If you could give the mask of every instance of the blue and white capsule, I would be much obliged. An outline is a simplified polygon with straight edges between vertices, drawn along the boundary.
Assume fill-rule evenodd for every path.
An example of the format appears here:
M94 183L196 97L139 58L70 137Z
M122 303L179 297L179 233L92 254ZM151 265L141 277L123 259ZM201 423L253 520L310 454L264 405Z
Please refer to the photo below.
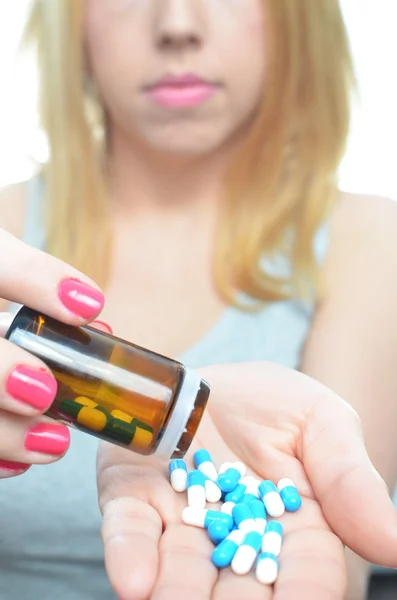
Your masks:
M279 518L285 511L285 507L280 495L276 486L273 482L269 480L265 480L260 483L258 488L259 494L265 506L267 513L272 517Z
M222 492L217 484L210 478L204 474L204 482L207 502L211 503L215 503L219 501L222 496Z
M209 478L214 481L216 480L218 475L216 468L208 451L204 450L205 449L200 449L195 452L193 456L194 463L196 468L197 469Z
M219 522L225 524L230 532L234 525L233 518L228 514L213 510L193 507L185 507L182 512L182 520L185 524L201 528L209 529L208 528L212 522Z
M236 553L246 534L242 530L235 529L229 533L229 534L224 540L220 542L218 546L213 550L211 558L213 564L218 568L224 568L230 566L231 563Z
M239 575L247 574L251 569L261 548L262 536L256 531L250 531L244 538L237 550L233 558L231 565L233 572Z
M238 503L242 501L244 494L246 490L247 486L241 483L238 483L234 490L225 494L225 502L229 502Z
M279 492L282 500L285 506L285 509L289 512L295 512L301 508L302 504L302 500L300 495L295 485L292 480L287 478L282 478L279 482L277 486Z
M266 511L263 502L258 499L253 501L248 504L252 512L253 516L255 520L257 531L262 535L264 534L267 524Z
M236 504L236 503L229 501L224 503L223 503L220 510L224 513L227 514L232 515L232 512Z
M169 474L171 486L175 492L182 492L186 491L187 483L187 479L188 473L187 466L184 460L180 459L172 459L169 464Z
M232 463L233 467L239 471L241 475L241 478L246 476L246 473L247 469L245 464L239 461Z
M239 463L232 463L232 465L224 471L218 475L216 482L222 491L222 492L227 493L231 492L235 489L242 477L244 477L246 470L245 464L237 462Z
M250 502L254 500L259 498L258 488L260 481L255 478L256 477L250 476L246 476L241 479L240 484L245 486L246 488L244 492L244 496L241 501L244 502Z
M220 467L219 466L218 475L216 476L218 476L223 473L228 469L232 467L233 463L229 462L224 462L226 463L222 463Z
M210 523L207 530L208 531L208 535L210 539L213 543L218 544L226 538L230 534L230 530L228 526L222 521L218 519Z
M279 568L278 558L274 555L270 553L261 553L258 557L256 567L255 574L258 581L263 584L268 585L274 584L277 579Z
M232 515L235 525L241 530L247 533L253 531L257 531L257 525L253 514L249 504L247 503L239 503L234 506L232 511Z
M187 492L188 506L198 508L205 508L206 504L206 500L205 477L201 472L197 470L193 470L188 473L187 480Z
M267 523L262 542L262 547L261 549L263 553L270 553L275 556L279 556L281 551L283 538L283 527L278 521L272 521Z

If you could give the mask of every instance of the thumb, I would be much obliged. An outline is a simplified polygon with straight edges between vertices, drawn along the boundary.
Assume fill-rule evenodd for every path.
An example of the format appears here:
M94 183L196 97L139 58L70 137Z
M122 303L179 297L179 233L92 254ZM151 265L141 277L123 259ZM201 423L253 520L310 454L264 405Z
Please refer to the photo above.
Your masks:
M105 567L112 586L117 595L124 600L147 600L150 596L155 583L159 566L159 545L163 530L163 520L151 498L158 498L161 506L171 506L175 496L161 467L148 457L139 457L119 447L102 442L99 447L97 459L98 491L98 503L103 516L101 532L104 548Z
M385 566L397 568L397 515L385 484L373 466L366 451L359 418L349 405L336 396L325 403L314 408L305 430L303 441L303 453L302 460L314 491L329 524L337 535L349 548L368 561Z

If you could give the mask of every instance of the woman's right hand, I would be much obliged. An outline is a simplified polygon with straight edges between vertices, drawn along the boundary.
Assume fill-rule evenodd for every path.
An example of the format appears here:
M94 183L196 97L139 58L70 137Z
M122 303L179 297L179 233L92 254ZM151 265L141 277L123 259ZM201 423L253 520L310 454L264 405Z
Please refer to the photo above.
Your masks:
M33 464L48 464L61 458L68 449L70 436L68 428L43 416L53 401L57 390L57 382L46 365L37 358L1 337L0 346L0 478L21 475ZM95 283L78 271L60 260L30 247L0 228L0 297L8 301L24 304L68 324L78 326L91 322L103 310L104 296ZM7 326L2 325L1 336L5 334Z

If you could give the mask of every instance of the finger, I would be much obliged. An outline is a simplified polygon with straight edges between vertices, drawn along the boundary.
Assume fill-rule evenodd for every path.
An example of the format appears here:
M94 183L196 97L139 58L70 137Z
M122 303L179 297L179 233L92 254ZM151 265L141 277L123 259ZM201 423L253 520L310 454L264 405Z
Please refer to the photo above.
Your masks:
M6 340L0 339L0 409L24 416L36 416L48 410L55 398L57 391L57 382L47 366L37 358Z
M303 529L286 535L281 554L279 576L275 586L274 600L306 600L313 597L317 600L341 600L344 596L346 585L346 573L343 546L339 539L332 533L328 531L312 529Z
M63 456L66 452L70 443L70 431L66 426L59 424L52 423L50 419L34 420L24 417L17 416L10 413L0 411L0 459L7 461L12 461L29 464L46 464L54 462Z
M368 561L391 567L397 567L397 515L385 484L373 467L365 448L359 419L351 408L334 395L330 397L325 404L320 403L311 415L304 434L302 459L313 488L328 522L335 532L348 547Z
M0 297L13 302L24 304L45 314L67 323L77 325L93 319L100 313L104 305L104 296L94 282L78 271L65 263L39 250L32 248L5 231L0 229L0 247L2 251L0 255Z
M273 591L272 587L264 586L256 580L253 572L247 575L242 576L236 575L228 568L220 571L218 581L214 589L212 600L262 600L272 600L273 596ZM293 595L291 598L295 598Z
M31 465L23 463L18 463L14 461L8 461L0 460L0 478L3 479L18 476L24 473L29 469Z
M162 530L162 519L156 510L144 501L133 497L118 497L106 502L103 507L102 537L104 546L106 570L111 583L118 596L124 600L147 600L151 595L158 569L158 545Z
M98 495L99 505L103 515L102 536L104 547L106 570L113 588L122 600L146 600L150 597L157 576L159 560L159 542L163 529L163 522L172 522L181 511L175 508L179 500L165 477L165 464L149 457L142 458L110 444L101 443L97 460L98 482Z
M189 598L189 600L207 600L211 597L211 593L217 577L217 570L211 562L210 557L213 546L205 532L200 529L173 522L167 528L160 541L160 567L157 581L151 596L151 600L168 600L172 598Z

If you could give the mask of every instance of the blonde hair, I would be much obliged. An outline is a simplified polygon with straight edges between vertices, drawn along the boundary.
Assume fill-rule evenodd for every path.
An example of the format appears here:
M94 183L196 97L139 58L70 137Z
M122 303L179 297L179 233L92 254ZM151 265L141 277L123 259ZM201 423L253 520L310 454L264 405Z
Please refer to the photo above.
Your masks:
M267 35L269 62L264 99L253 126L225 180L225 202L215 246L214 273L219 292L231 303L237 303L236 291L241 291L260 302L290 297L295 294L304 295L315 280L317 271L313 247L314 236L327 215L336 195L338 167L345 149L350 117L350 94L354 81L353 70L345 27L337 0L263 0L269 24ZM112 243L108 201L106 196L103 154L95 132L95 103L85 80L81 0L37 0L33 3L24 41L36 47L40 81L40 111L41 123L49 141L50 159L43 170L48 198L46 227L49 252L71 263L105 285L108 277ZM283 254L289 260L290 270L283 276L275 276L263 268L263 258L271 258Z

